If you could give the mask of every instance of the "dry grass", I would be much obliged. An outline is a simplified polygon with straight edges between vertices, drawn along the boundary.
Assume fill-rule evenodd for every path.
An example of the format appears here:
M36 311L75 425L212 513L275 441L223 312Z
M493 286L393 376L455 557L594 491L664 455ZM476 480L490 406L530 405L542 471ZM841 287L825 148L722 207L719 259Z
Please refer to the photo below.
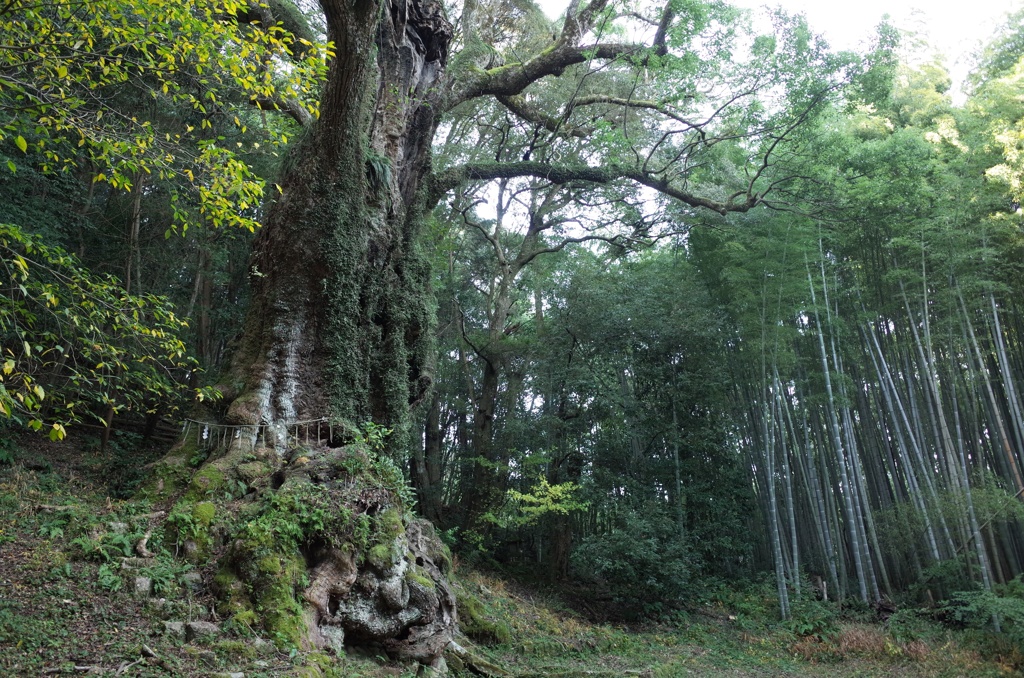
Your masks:
M792 644L791 649L794 655L812 663L841 661L856 659L877 661L908 660L915 662L927 662L931 656L933 650L923 641L898 642L880 626L861 624L844 624L837 635L833 638L822 640L812 637L801 638Z
M853 656L881 659L895 657L907 658L916 661L924 661L929 657L930 649L927 644L919 640L907 642L897 642L880 627L860 624L843 626L836 642L840 655L844 657Z

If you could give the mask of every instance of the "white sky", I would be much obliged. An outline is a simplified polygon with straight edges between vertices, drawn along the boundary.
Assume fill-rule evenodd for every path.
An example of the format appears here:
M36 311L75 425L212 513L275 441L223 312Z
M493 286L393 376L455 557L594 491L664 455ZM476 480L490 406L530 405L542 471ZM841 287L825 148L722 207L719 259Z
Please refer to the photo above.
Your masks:
M930 0L803 0L732 0L732 4L756 10L766 6L780 6L793 13L804 12L813 31L824 35L834 49L856 49L867 43L884 14L889 14L891 22L898 28L913 30L927 39L933 50L944 54L947 67L952 71L954 82L960 82L966 76L970 55L992 37L994 30L1002 24L1006 14L1021 7L1024 0ZM567 0L537 0L539 4L551 18L558 16L568 4Z
M930 43L940 51L945 52L951 63L961 55L968 54L989 38L1002 21L1005 15L1021 6L1021 0L972 0L968 3L949 0L861 0L840 2L835 0L784 0L773 2L758 0L733 0L733 4L750 8L779 5L792 12L804 12L812 28L825 35L834 48L853 49L872 34L874 28L886 13L897 27L924 33Z

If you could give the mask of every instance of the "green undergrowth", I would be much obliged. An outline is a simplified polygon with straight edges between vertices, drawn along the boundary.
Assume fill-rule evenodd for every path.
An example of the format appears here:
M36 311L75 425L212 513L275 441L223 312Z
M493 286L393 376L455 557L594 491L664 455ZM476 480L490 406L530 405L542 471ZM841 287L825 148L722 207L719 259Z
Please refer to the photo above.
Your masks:
M628 626L594 623L572 611L558 595L533 590L497 576L462 569L455 583L459 603L460 641L516 676L617 676L638 675L662 678L690 675L769 676L802 675L859 676L1019 676L1016 651L985 636L954 630L933 620L933 613L900 613L891 624L881 623L867 607L841 608L808 598L795 602L791 620L779 621L776 601L764 585L721 590L700 605L659 623L647 622ZM467 670L456 675L473 675Z
M92 447L73 440L36 446L32 440L0 461L0 676L70 675L85 666L105 675L117 675L118 669L131 664L122 676L209 676L218 673L243 672L247 677L302 676L345 678L414 677L415 670L372 654L353 653L341 657L279 648L260 623L264 615L287 617L296 600L290 584L303 578L304 562L268 555L257 565L269 578L261 609L255 609L246 595L248 614L210 615L222 603L206 590L194 591L187 582L198 573L209 580L219 575L205 572L185 558L178 544L218 523L245 527L238 517L228 520L224 498L215 494L196 502L176 502L169 511L159 501L111 499L106 477L86 451ZM254 537L262 528L294 534L297 541L310 535L333 530L341 518L316 501L315 491L283 492L247 533ZM223 632L217 639L193 643L165 634L164 622L212 620L219 621ZM367 518L362 537L357 528L348 536L369 541L376 531L387 535L396 528L395 514L384 511L377 520ZM133 590L136 575L151 580L152 595L137 595ZM138 559L135 547L147 534L152 558ZM157 657L142 655L144 645Z
M360 518L331 511L330 496L310 483L289 484L242 509L240 500L216 493L180 505L111 498L106 478L82 445L69 441L17 450L0 463L0 676L71 674L84 665L114 676L119 668L135 661L128 676L207 676L220 672L244 672L246 676L380 677L416 675L411 667L389 663L372 651L349 649L344 656L296 650L274 637L267 626L286 635L297 618L295 587L303 582L304 569L294 550L313 539L364 550L366 560L395 557L386 546L402 521L394 495L380 494L378 510ZM1016 620L1014 607L981 595L966 595L930 610L900 610L884 625L866 608L839 608L812 600L796 601L792 621L779 621L769 586L723 587L696 606L663 621L627 626L589 621L552 593L479 571L459 567L451 573L459 604L460 634L456 641L477 657L517 677L645 676L661 678L689 675L770 676L1019 676L1021 651L987 630L982 617L998 607L1007 626ZM249 543L254 578L264 577L265 592L256 599L238 571L203 569L187 560L177 545L183 534L210 532L210 549L224 548L213 537L219 524ZM224 633L215 640L191 643L164 634L163 622L212 619L220 621ZM372 462L367 458L347 462L338 489ZM150 578L154 592L149 597L133 594L134 576ZM152 559L136 562L135 546L148 534ZM453 676L471 676L468 668L449 658ZM196 592L187 583L199 573L208 586ZM996 591L1001 598L1013 597L1020 583ZM141 655L145 644L159 659ZM212 587L225 593L217 599L209 591ZM165 523L153 516L167 510ZM411 567L407 577L424 577Z

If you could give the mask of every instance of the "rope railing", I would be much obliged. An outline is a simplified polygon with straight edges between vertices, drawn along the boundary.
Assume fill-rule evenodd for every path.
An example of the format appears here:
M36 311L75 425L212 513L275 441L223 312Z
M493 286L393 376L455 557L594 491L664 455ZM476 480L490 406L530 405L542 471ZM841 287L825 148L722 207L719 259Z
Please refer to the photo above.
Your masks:
M317 444L325 440L330 441L334 436L334 423L326 417L321 418L269 424L242 425L207 422L191 419L184 419L182 426L182 437L186 439L195 430L197 448L212 449L230 444L231 440L240 438L243 432L250 434L255 433L256 440L267 440L267 432L272 431L284 435L286 440L290 439L296 446L303 442L308 445L312 439Z

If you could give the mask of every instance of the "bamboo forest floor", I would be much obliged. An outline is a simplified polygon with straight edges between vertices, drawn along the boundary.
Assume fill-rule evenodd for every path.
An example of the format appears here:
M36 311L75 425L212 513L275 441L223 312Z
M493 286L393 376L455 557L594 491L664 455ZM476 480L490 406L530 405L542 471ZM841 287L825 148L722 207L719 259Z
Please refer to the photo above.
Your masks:
M354 650L342 658L319 653L282 652L246 628L222 628L215 637L188 637L166 622L211 620L212 601L202 585L213 573L194 571L167 552L136 569L122 567L135 531L154 513L154 507L118 498L130 495L146 460L115 439L105 455L74 442L36 443L23 439L19 448L0 440L0 627L0 676L80 675L137 676L334 676L346 678L417 675L410 667L392 664L370 652ZM465 635L457 640L515 677L642 676L652 678L680 676L1018 676L1020 650L984 656L963 633L932 628L916 633L895 633L884 624L839 617L827 626L805 619L785 623L772 619L769 600L753 600L751 594L729 596L677 616L674 623L627 626L589 622L552 594L464 567L456 572ZM135 590L139 575L149 580L146 591Z

